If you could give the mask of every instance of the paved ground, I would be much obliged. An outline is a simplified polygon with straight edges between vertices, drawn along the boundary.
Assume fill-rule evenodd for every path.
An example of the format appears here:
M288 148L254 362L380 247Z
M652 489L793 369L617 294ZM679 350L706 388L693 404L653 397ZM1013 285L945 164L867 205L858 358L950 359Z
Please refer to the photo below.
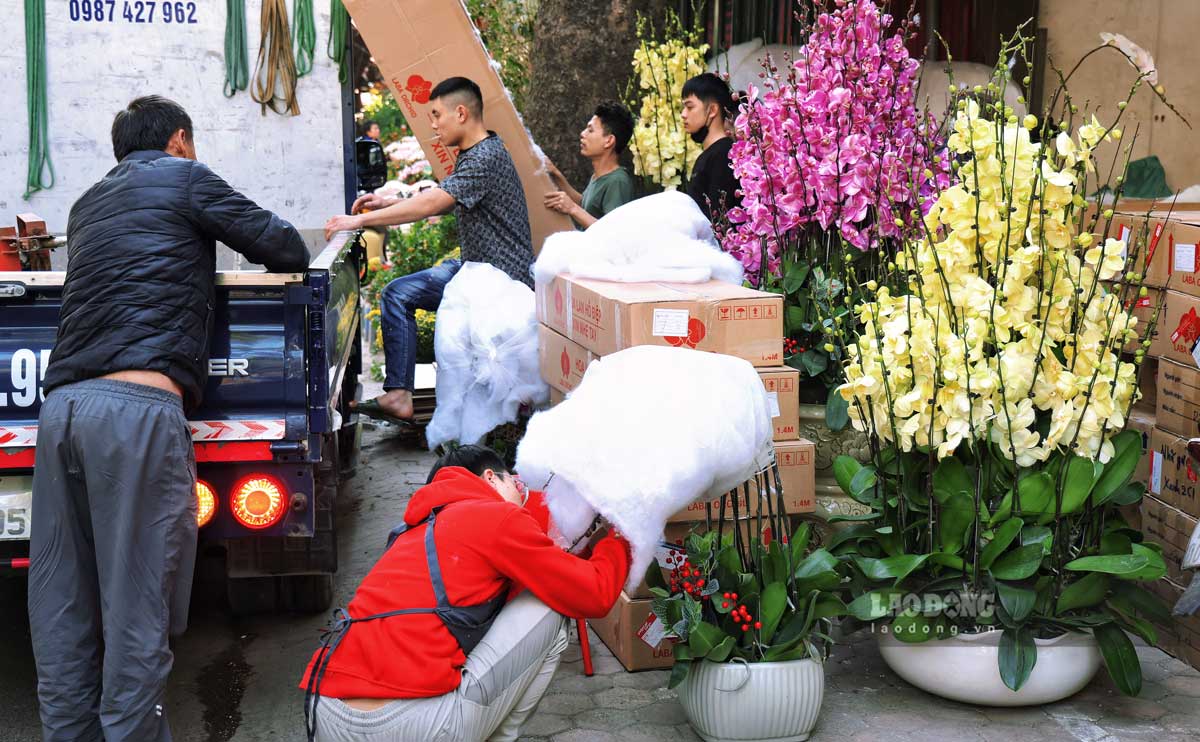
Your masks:
M1183 742L1200 736L1200 675L1156 650L1140 649L1147 683L1140 699L1124 699L1102 677L1074 699L1045 708L1025 710L981 710L932 698L906 685L884 667L873 642L864 637L837 649L827 668L828 687L821 719L813 739L852 742L875 740L958 740L1116 742L1120 740ZM200 591L195 597L191 628L178 643L167 705L176 739L185 742L248 742L303 739L301 692L295 686L325 621L325 616L277 616L238 620L230 618L217 597ZM610 740L696 740L666 684L666 672L626 673L593 635L596 676L583 677L578 645L572 645L547 696L526 730L528 742L604 742ZM369 431L364 438L363 463L339 501L340 559L336 601L343 604L376 557L389 528L399 519L410 493L425 477L432 457L407 445L385 431ZM0 581L0 741L27 742L38 739L34 674L30 652L22 582Z

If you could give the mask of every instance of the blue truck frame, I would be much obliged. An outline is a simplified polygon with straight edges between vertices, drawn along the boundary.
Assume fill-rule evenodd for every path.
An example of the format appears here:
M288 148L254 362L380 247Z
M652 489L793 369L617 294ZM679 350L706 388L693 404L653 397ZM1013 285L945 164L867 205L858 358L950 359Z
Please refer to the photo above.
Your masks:
M274 274L246 271L218 272L214 327L210 343L209 377L202 406L188 414L196 452L198 477L218 495L215 515L200 529L201 551L223 550L230 607L240 613L279 610L323 611L332 601L332 574L338 569L333 505L339 484L354 471L360 426L348 403L357 397L362 362L360 284L365 257L359 237L344 232L333 239L302 274ZM63 273L0 273L0 571L28 568L28 527L37 510L31 493L38 411L44 394L41 384L57 330ZM255 530L236 520L229 506L232 489L250 476L268 476L283 485L287 506L281 518L271 526Z

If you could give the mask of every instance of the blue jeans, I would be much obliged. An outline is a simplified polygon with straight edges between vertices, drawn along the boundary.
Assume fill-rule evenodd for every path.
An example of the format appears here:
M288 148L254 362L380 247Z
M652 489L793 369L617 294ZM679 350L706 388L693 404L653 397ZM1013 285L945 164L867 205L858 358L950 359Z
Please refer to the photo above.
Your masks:
M436 312L446 286L462 266L461 260L447 260L439 265L391 281L381 293L380 305L386 370L384 390L401 389L410 391L414 390L417 341L416 309Z

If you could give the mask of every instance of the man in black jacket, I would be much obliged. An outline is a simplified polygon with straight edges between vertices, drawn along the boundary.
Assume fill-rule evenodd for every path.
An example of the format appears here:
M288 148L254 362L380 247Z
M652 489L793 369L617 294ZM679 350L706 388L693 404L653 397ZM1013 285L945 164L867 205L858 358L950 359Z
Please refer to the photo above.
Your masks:
M196 159L191 119L178 104L155 95L136 99L114 119L112 136L117 166L75 201L68 220L68 262L58 334L44 383L48 393L40 413L33 488L36 516L32 522L29 611L44 741L169 741L164 688L173 660L167 635L181 632L186 623L196 545L195 462L184 409L199 403L204 385L213 317L216 239L274 271L303 271L309 253L296 228L239 194Z

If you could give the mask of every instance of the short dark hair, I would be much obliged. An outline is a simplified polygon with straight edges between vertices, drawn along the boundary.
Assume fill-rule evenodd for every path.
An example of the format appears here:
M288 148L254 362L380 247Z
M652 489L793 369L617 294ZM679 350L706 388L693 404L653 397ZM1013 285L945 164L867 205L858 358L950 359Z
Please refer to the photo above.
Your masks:
M714 73L706 72L691 78L683 85L682 98L694 96L704 104L717 103L721 108L724 116L728 116L737 112L738 106L730 87L724 79Z
M458 95L464 98L464 103L474 117L482 119L483 115L483 100L480 88L474 81L464 77L450 77L438 83L430 93L430 101L453 95Z
M378 126L378 122L374 120L366 120L362 123L361 130L361 135L365 136L370 130L373 126Z
M599 119L606 134L614 136L616 140L615 149L617 154L623 153L633 133L634 127L634 120L630 112L625 106L618 102L612 100L601 102L596 108L593 115Z
M435 462L428 475L427 484L432 481L439 470L445 467L459 467L464 468L477 476L482 477L485 471L490 469L500 474L509 473L508 467L498 453L487 447L479 445L464 445L453 449L444 454Z
M126 109L117 114L112 125L112 138L114 155L119 162L132 152L144 150L164 150L176 131L183 129L189 140L193 137L192 121L184 109L172 100L156 95L138 97L130 102Z

